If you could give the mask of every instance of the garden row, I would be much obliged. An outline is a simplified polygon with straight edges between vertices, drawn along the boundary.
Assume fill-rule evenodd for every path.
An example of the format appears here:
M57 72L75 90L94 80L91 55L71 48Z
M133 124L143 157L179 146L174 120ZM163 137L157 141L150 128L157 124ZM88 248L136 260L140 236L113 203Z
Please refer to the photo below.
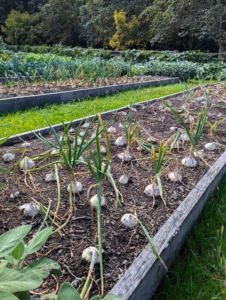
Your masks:
M211 79L224 80L226 77L226 64L223 62L216 62L211 54L206 54L193 51L193 52L172 53L168 52L161 52L151 56L150 53L142 51L128 51L122 52L121 56L110 58L103 54L106 50L100 51L96 51L92 49L81 50L73 48L75 52L78 51L79 55L70 55L71 48L59 46L50 47L48 46L39 46L35 49L24 46L24 50L34 50L34 52L45 52L43 53L36 53L16 52L5 49L10 46L6 46L3 42L0 46L0 75L8 79L15 77L19 80L24 80L23 75L30 79L36 77L46 81L57 80L64 80L78 78L86 80L91 79L95 81L99 78L117 78L123 76L128 77L146 75L154 75L172 77L178 77L183 81L193 78L204 80Z
M37 254L40 258L48 253L50 257L63 266L64 271L58 283L66 281L75 283L75 279L86 277L88 272L88 285L85 291L94 294L98 293L98 285L108 293L148 241L162 265L164 265L151 239L181 203L182 199L193 189L197 182L223 152L225 147L225 87L221 84L182 95L175 96L169 100L143 103L118 112L99 115L97 119L88 118L77 126L65 125L63 132L56 133L49 123L50 136L44 137L39 133L38 139L18 145L1 148L4 153L0 164L8 167L14 175L1 174L0 179L6 186L0 193L2 199L0 216L4 223L0 233L26 222L33 225L33 232L43 221L43 213L54 228L54 233L41 251ZM87 248L91 258L91 267L81 261L81 257L87 258L83 251ZM53 289L56 281L51 277L48 282L48 289ZM18 208L26 214L18 213ZM45 291L39 288L38 293ZM131 281L128 287L132 289ZM97 251L91 247L97 247Z

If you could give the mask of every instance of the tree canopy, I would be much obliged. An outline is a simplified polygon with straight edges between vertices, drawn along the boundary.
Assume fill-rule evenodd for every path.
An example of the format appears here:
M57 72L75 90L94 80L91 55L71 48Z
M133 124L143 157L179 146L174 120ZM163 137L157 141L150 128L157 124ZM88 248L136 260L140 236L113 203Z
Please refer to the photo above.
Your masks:
M33 34L37 36L37 40L29 38L33 43L42 42L50 44L60 43L73 46L80 45L109 48L110 47L119 49L136 48L144 48L148 46L154 48L168 48L172 47L186 50L203 48L208 47L211 49L218 45L220 53L225 51L226 39L226 0L149 0L72 0L0 0L0 25L4 25L3 30L7 41L11 43L16 43L12 36L15 32L9 27L14 25L13 21L8 21L13 10L19 13L25 13L30 16L33 29ZM20 22L20 26L28 27L28 21L23 14L24 22ZM24 34L28 29L22 30L24 38L18 40L17 43L24 43L26 39ZM37 20L38 25L34 25Z

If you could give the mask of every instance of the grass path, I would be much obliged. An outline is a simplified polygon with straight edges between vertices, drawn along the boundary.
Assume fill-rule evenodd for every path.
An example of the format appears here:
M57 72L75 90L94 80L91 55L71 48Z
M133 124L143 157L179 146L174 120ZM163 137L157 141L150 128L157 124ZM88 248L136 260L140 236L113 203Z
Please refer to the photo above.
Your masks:
M81 101L72 101L65 104L54 105L47 105L41 108L39 107L23 111L19 111L3 115L0 115L0 125L9 124L9 126L2 128L0 126L0 137L12 135L48 126L40 113L42 109L52 125L68 121L113 109L115 109L127 105L132 101L139 102L179 92L185 90L189 87L198 86L197 82L188 85L183 84L173 84L165 86L153 87L126 91L111 95L103 96L89 99L85 99Z
M219 185L219 187L209 199L199 220L186 239L182 252L177 258L168 273L168 277L163 280L153 300L222 300L226 299L226 234L224 228L226 224L226 174Z

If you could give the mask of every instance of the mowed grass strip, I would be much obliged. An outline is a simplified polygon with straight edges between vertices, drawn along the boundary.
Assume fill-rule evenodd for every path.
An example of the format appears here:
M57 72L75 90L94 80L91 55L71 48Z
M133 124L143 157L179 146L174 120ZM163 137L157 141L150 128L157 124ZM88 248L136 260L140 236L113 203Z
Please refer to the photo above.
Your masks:
M168 272L167 277L165 277L154 297L153 300L221 300L226 299L226 213L226 175L225 175L215 192L209 199L199 220L186 239L185 244L181 253L177 258Z
M129 104L132 102L139 102L160 97L179 92L198 85L197 81L189 84L173 84L165 86L153 87L126 91L115 94L92 98L85 99L80 101L71 101L65 104L58 104L48 105L27 110L0 115L0 125L5 124L9 124L9 126L2 128L0 126L0 137L12 135L48 126L47 125L40 112L43 111L52 125L69 121L110 110L119 108Z

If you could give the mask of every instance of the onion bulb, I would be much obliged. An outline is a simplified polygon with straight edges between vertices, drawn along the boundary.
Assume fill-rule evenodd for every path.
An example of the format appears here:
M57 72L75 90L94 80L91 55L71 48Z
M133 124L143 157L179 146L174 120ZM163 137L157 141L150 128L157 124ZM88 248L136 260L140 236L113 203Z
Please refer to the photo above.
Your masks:
M33 217L37 215L38 215L39 211L40 210L38 205L32 202L31 203L27 203L19 207L19 210L24 210L25 217L26 216L28 216Z
M90 203L92 207L98 207L98 196L97 194L95 195L90 199ZM101 206L106 206L106 201L105 197L101 196Z
M34 168L35 166L35 162L27 157L26 155L21 161L20 164L20 169L25 170L29 170Z
M107 132L111 134L115 134L117 131L115 127L112 126L108 128L107 131Z
M193 157L189 156L184 158L183 158L181 162L184 166L191 167L195 167L197 164L197 162Z
M56 177L55 173L48 173L47 175L46 173L45 180L47 182L56 181Z
M4 162L9 162L13 160L15 156L12 154L12 153L8 152L4 154L3 157Z
M160 194L159 188L157 184L155 183L153 184L151 184L147 186L146 187L144 191L145 194L151 197L155 196L159 196Z
M126 143L126 139L122 136L118 138L117 138L115 142L116 145L119 146L124 146Z
M138 222L136 217L132 214L128 213L129 214L124 214L121 219L121 221L123 224L124 225L129 228L132 229L136 226Z
M182 179L182 177L180 173L176 172L170 172L168 175L168 177L170 180L175 182L183 180Z
M87 248L83 251L82 255L82 259L84 259L88 262L91 262L93 260L95 264L98 263L99 263L99 252L96 247L93 247L91 246Z
M208 143L205 145L205 149L211 151L215 150L216 148L216 144L214 143Z
M79 193L81 192L83 188L81 182L75 181L77 182L72 182L72 184L69 184L67 188L67 189L70 194L70 191L71 189L73 194Z
M133 158L132 157L130 154L128 148L126 151L117 155L118 157L119 158L124 161L129 161Z
M122 175L119 179L119 182L122 184L127 184L128 182L128 177L126 175Z
M187 133L183 133L185 134L182 134L180 138L182 139L180 140L186 141L190 141L190 139Z

